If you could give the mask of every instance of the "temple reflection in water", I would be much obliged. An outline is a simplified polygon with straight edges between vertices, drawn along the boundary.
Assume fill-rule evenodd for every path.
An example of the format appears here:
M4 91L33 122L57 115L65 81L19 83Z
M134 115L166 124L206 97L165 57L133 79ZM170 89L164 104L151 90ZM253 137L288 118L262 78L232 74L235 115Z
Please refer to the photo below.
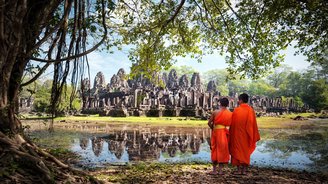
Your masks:
M149 128L142 128L142 129L126 131L125 130L117 131L105 136L96 136L89 138L80 138L79 145L82 150L89 151L85 153L91 155L91 149L95 157L99 157L104 152L109 152L102 155L115 155L115 157L112 161L117 161L122 160L122 157L126 151L128 157L128 161L148 161L159 160L161 155L162 154L172 158L176 157L177 154L181 155L190 153L194 155L199 153L201 145L208 146L210 134L210 130L206 128L192 129L188 131L175 131L167 132L163 129L152 130Z
M128 126L124 125L120 127L116 125L108 128L106 132L95 134L91 137L77 138L74 142L71 149L81 157L78 165L82 166L101 167L107 164L124 164L128 162L136 162L140 161L155 162L170 162L174 163L179 162L188 163L191 161L210 163L210 150L209 145L210 129L206 128L188 128L156 127ZM251 158L251 165L258 166L284 168L300 170L305 170L313 172L328 172L327 139L317 133L317 138L313 138L313 133L295 139L294 137L280 138L259 141L256 148ZM262 130L262 134L266 135L265 131L270 132L273 130ZM307 138L311 135L311 139Z

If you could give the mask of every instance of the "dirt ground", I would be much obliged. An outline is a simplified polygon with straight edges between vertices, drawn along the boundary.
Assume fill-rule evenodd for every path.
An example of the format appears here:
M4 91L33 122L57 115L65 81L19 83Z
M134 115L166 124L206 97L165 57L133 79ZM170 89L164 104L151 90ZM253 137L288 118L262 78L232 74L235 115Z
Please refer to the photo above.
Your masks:
M164 164L143 164L145 165L109 167L105 169L90 171L90 174L105 183L273 183L277 184L296 183L328 183L328 178L326 174L321 174L305 172L299 172L266 168L262 168L250 167L248 175L236 175L232 174L234 168L229 167L225 168L225 175L209 175L208 173L212 167L207 164L178 164L174 165Z

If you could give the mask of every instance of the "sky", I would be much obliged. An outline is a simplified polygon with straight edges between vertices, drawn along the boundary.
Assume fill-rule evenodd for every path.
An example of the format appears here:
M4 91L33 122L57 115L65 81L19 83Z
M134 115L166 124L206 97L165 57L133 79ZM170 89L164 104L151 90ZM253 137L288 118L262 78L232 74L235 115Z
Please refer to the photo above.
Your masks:
M108 83L113 75L116 74L119 69L122 68L129 74L131 63L128 58L128 51L123 49L122 51L115 50L113 54L110 54L104 51L102 52L97 51L92 53L88 56L89 60L90 68L90 74L92 82L97 72L102 71L105 77L106 83ZM173 65L177 66L181 66L185 65L193 67L196 70L201 73L201 74L213 69L224 69L228 66L225 62L224 56L220 56L219 54L213 54L204 56L201 63L199 63L194 59L187 57L179 57L178 62ZM303 70L310 66L310 63L307 62L305 56L301 55L294 56L295 50L293 47L288 47L286 51L282 52L286 54L284 64L291 66L295 70Z
M131 73L130 72L131 63L128 58L128 47L124 48L121 50L114 50L113 55L105 51L97 51L93 52L88 55L90 70L91 84L93 84L94 76L100 71L104 73L106 83L109 83L112 76L117 73L120 68L123 68L127 73ZM175 66L184 66L182 65L190 66L201 74L214 69L224 69L228 66L225 62L224 56L217 54L213 54L209 55L203 56L202 62L198 63L196 60L189 57L177 57L178 62L173 65ZM285 62L281 64L286 64L290 66L295 70L303 70L307 69L311 64L306 61L306 57L302 55L298 55L294 56L295 50L291 45L282 53L286 54L285 58ZM43 79L47 79L52 77L52 67L50 67L42 77Z

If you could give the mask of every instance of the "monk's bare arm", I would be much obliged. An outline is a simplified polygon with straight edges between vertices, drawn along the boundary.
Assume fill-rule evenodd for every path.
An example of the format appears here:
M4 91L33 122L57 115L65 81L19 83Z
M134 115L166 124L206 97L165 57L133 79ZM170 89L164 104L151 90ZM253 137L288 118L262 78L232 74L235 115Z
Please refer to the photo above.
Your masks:
M210 119L208 121L208 126L212 129L213 129L213 125L214 115L215 114L214 111L211 115Z

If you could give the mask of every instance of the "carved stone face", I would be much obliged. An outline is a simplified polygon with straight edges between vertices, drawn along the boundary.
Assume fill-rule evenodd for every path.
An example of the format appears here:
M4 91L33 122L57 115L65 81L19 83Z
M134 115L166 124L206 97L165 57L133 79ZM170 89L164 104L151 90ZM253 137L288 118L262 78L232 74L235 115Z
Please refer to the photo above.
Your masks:
M121 67L117 73L117 77L118 75L120 79L124 79L126 74L124 69L122 68Z
M191 86L197 88L197 89L200 88L201 84L200 77L199 73L194 73L191 80Z
M163 73L161 78L162 78L163 85L166 86L167 84L168 78L167 73L163 72L165 73Z
M84 78L86 79L83 79L81 87L83 91L86 91L90 89L90 82L88 78Z
M187 75L183 75L183 77L182 75L179 81L179 85L180 87L185 89L189 87L189 82L187 78Z
M111 79L110 83L111 87L116 87L118 82L117 78L118 77L114 74Z
M215 81L211 80L211 82L210 80L207 86L207 91L216 91L217 86L216 85Z
M105 78L102 72L98 72L96 76L95 75L94 84L94 88L101 88L105 87Z
M167 81L168 86L167 86L169 89L173 89L178 87L178 77L176 71L177 70L172 69L169 74L168 79L168 83Z

